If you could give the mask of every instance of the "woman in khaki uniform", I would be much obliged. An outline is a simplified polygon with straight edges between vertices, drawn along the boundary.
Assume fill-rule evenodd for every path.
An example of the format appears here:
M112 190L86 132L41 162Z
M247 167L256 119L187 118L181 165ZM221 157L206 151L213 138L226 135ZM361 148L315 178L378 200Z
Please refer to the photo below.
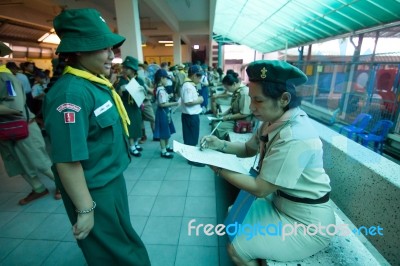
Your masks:
M65 207L73 228L73 234L82 250L88 265L150 265L146 248L132 227L130 219L126 187L123 173L130 161L128 139L128 126L130 122L120 97L105 76L109 75L114 54L112 49L120 46L126 40L122 36L112 33L105 21L95 9L71 9L64 11L54 19L54 28L61 41L56 51L67 58L67 65L62 75L45 97L44 110L45 126L49 136L52 148L51 156L55 164L56 182L60 187Z
M237 73L233 72L228 74L223 78L222 83L227 91L233 93L231 101L231 105L229 109L223 113L219 115L223 122L219 125L214 134L220 139L225 139L228 137L228 133L234 131L235 122L240 120L244 120L251 121L250 101L249 92L249 88L240 82L239 78ZM214 128L218 123L216 120L213 124Z
M27 138L15 141L5 140L0 140L0 151L7 173L11 177L21 175L29 184L33 190L24 198L18 201L20 205L25 205L50 193L49 191L37 176L42 173L54 181L54 176L51 170L51 162L46 150L45 143L40 129L38 125L35 121L35 116L26 105L26 96L20 82L5 65L0 65L0 121L11 121L23 118L25 120L29 118L28 124L29 135ZM12 51L0 41L0 56L4 56L12 52ZM12 87L16 95L10 95L6 85L8 82ZM54 196L57 200L61 199L61 195L57 189Z
M300 99L296 97L295 86L305 83L307 79L306 75L294 66L282 61L267 61L262 60L251 63L246 70L249 77L249 94L251 98L251 108L253 115L263 123L251 139L245 143L232 143L220 140L213 136L203 138L206 147L237 155L241 157L253 157L259 150L260 156L257 178L233 172L222 168L212 167L215 172L237 187L250 193L257 197L245 215L242 225L248 225L254 234L238 233L228 247L228 251L233 261L238 265L259 265L259 259L271 259L279 261L286 261L303 259L314 254L327 246L336 229L328 226L336 224L333 211L329 203L330 181L323 168L322 153L322 143L308 116L299 108Z

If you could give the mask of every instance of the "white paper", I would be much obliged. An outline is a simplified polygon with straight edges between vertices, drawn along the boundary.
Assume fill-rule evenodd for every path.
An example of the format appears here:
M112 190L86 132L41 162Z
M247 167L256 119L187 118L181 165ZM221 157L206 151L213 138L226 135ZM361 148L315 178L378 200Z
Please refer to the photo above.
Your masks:
M214 117L208 116L208 118L207 116L208 120L213 121L221 121L222 119L222 117Z
M145 98L144 88L143 88L133 77L125 87L126 91L127 90L134 100L139 108L142 104Z
M246 169L242 164L241 160L236 155L228 154L209 149L207 149L200 151L199 147L186 145L178 142L177 141L173 141L174 152L178 153L185 158L191 161L219 167L243 174L249 174L250 169Z

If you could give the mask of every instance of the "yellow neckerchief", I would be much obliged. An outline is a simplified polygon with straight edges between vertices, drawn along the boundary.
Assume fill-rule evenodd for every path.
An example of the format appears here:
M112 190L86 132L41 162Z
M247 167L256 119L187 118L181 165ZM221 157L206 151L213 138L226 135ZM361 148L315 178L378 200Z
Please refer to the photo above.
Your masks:
M186 77L185 76L184 83L189 82L193 84L195 86L196 85L190 78Z
M98 83L106 86L111 90L113 98L122 121L122 124L124 128L126 135L129 136L128 126L130 123L129 117L128 116L121 99L117 92L115 90L111 83L103 76L98 77L86 71L81 70L74 68L70 66L66 66L64 70L63 74L71 74L88 80L92 82Z
M1 65L0 68L0 73L7 73L12 74L12 72L5 66L7 65Z

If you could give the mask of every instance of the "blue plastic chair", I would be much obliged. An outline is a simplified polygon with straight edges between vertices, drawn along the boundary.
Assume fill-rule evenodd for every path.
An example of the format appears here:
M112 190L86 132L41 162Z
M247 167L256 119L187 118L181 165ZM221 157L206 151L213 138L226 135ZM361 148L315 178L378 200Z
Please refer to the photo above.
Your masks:
M389 132L389 131L393 126L393 122L389 120L379 120L371 131L370 133L358 133L357 136L357 142L360 138L361 139L361 143L362 145L367 147L369 142L373 141L374 143L374 151L380 153L378 154L382 154L383 146L383 144Z
M342 131L348 132L347 133L348 138L352 139L353 134L355 134L362 133L372 118L372 116L368 114L364 113L360 113L356 118L351 124L352 125L343 126L339 129L339 133L342 133Z

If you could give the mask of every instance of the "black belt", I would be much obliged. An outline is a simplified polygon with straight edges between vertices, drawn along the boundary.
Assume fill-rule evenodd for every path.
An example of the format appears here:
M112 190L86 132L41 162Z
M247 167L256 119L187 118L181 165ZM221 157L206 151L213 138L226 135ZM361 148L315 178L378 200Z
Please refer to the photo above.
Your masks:
M296 202L308 204L320 204L325 203L329 201L329 192L322 197L317 199L301 198L295 197L287 194L282 191L278 190L277 191L277 195L278 195L289 200Z

